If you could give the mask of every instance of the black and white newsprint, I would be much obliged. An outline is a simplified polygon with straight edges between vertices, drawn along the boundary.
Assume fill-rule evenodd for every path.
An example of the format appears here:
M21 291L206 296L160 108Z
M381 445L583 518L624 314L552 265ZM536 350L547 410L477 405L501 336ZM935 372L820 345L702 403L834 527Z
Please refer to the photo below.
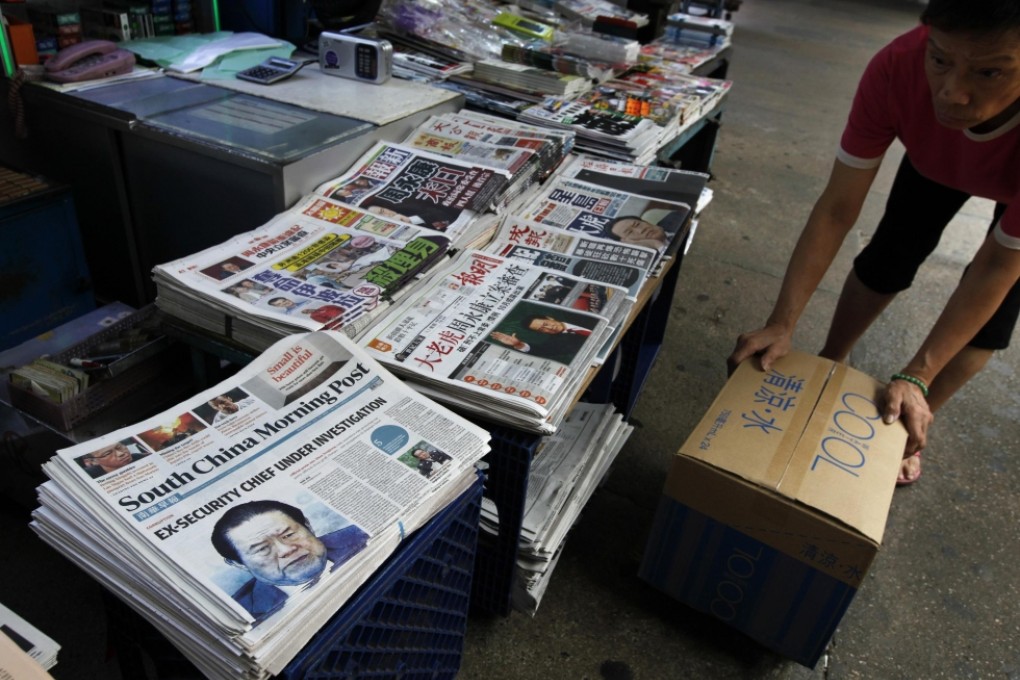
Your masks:
M43 467L50 480L39 487L40 505L31 524L41 537L143 614L207 675L216 678L264 678L279 671L409 534L449 503L474 480L474 465L488 450L488 433L405 386L340 332L318 331L285 337L232 378L148 420L59 452Z

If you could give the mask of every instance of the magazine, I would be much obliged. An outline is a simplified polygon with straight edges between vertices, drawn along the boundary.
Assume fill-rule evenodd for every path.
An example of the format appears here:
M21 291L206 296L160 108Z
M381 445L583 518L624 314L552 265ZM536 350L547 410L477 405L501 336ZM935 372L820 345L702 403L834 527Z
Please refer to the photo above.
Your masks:
M145 616L209 677L265 677L278 672L401 542L473 482L475 464L488 450L488 433L409 389L340 333L322 331L286 337L230 379L157 416L59 452L43 468L50 480L39 488L40 505L31 524L41 537L83 568Z
M632 306L627 290L479 251L464 251L430 279L429 285L406 299L360 342L387 367L415 382L417 388L431 396L474 413L532 431L553 433L607 339L623 324Z

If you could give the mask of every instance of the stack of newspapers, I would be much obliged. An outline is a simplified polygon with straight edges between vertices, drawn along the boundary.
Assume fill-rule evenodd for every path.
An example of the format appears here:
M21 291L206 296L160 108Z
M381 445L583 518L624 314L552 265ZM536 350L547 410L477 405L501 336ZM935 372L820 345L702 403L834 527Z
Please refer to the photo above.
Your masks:
M536 612L571 528L633 430L611 404L578 403L555 435L543 438L534 455L530 469L519 546L516 575L512 595L514 607L532 615ZM495 503L483 498L482 515L482 529L498 536L499 518Z
M544 68L495 59L485 59L475 63L473 73L475 78L483 81L501 84L514 89L566 97L574 97L591 89L593 81L585 76L574 74L567 74Z
M43 468L50 479L38 488L40 507L34 512L32 526L43 539L107 587L148 620L209 678L264 678L279 672L403 541L461 493L475 478L475 463L488 451L488 433L406 387L340 333L322 331L286 337L230 379L159 415L94 440L58 452Z
M408 286L442 260L450 249L490 239L497 216L485 211L506 192L508 173L493 167L482 167L408 146L379 143L356 163L349 172L320 186L317 191L260 227L202 251L154 268L158 307L171 316L259 351L288 334L305 330L340 329L353 337L362 331L407 290Z
M465 111L429 117L405 138L403 144L429 152L446 156L465 163L473 163L507 172L509 183L494 207L497 212L512 210L517 200L537 182L546 178L559 166L573 147L575 135L572 131L556 130L529 125L477 112ZM484 240L485 235L479 234L479 241ZM467 247L472 244L460 244Z
M391 311L359 341L390 369L413 382L416 388L440 401L485 418L543 434L553 434L594 367L604 360L625 324L643 286L687 240L693 203L697 203L708 176L699 173L647 168L578 156L550 178L539 195L515 214L505 216L492 243L483 250L463 251Z

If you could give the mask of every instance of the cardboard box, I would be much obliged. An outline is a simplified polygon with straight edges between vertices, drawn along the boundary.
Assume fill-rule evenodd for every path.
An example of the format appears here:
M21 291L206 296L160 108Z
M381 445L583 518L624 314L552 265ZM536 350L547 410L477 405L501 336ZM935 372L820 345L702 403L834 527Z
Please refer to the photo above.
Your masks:
M907 436L902 423L883 424L876 403L883 384L844 365L802 353L790 353L765 374L754 359L739 366L672 462L640 571L641 578L688 605L719 618L768 647L810 668L815 666L879 550Z

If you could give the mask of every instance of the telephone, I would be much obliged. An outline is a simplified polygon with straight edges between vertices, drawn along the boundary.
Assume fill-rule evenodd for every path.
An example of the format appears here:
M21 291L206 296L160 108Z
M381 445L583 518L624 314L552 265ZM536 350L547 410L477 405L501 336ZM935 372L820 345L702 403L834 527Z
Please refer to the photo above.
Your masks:
M70 83L118 75L130 72L135 62L133 53L117 47L115 43L104 40L88 40L65 48L45 62L45 77L49 80L60 83Z

